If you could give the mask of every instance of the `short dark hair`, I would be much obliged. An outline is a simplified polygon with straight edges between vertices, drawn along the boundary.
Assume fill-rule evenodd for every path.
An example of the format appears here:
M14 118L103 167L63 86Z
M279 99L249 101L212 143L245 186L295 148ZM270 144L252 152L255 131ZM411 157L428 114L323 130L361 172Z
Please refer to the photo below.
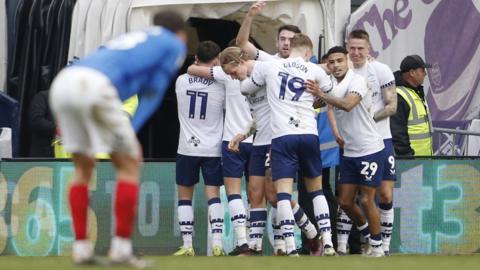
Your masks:
M221 50L220 48L215 42L211 41L202 41L198 46L196 54L197 57L200 62L207 63L209 62L218 56Z
M370 42L369 35L365 30L361 29L357 29L352 31L351 31L348 36L348 39L361 39L366 40L369 44Z
M284 25L279 28L278 27L277 38L278 38L281 32L284 30L290 31L296 33L294 34L298 34L302 32L301 31L299 27L295 25L291 25L287 24L288 25Z
M161 11L157 13L156 13L154 17L153 22L154 25L161 26L169 30L174 33L176 33L180 31L185 31L186 27L186 24L182 16L178 13L174 11Z
M323 61L328 59L328 54L324 54L323 56L322 54L321 61Z
M342 53L346 55L348 54L348 52L345 47L341 46L335 46L331 48L330 48L327 53L327 57L334 53Z

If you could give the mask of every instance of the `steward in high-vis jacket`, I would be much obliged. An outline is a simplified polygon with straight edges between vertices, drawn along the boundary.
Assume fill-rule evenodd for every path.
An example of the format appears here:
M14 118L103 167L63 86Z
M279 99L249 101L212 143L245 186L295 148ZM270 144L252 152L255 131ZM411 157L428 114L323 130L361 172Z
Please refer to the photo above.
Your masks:
M421 57L417 55L410 55L403 59L400 66L400 71L395 72L398 99L397 111L395 115L391 116L390 124L395 153L398 156L428 156L432 155L432 130L429 113L422 84L426 76L425 68L431 68L431 65L425 63Z

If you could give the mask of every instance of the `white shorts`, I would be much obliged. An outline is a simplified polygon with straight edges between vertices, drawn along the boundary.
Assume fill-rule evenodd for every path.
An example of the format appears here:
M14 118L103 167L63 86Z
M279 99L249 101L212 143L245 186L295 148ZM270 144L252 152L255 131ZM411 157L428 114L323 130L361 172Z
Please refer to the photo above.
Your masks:
M82 67L70 67L61 71L53 81L50 92L50 105L60 130L65 150L71 153L92 156L98 153L116 153L127 154L136 158L139 154L139 150L136 136L127 113L123 111L121 102L115 88L104 74L93 69Z

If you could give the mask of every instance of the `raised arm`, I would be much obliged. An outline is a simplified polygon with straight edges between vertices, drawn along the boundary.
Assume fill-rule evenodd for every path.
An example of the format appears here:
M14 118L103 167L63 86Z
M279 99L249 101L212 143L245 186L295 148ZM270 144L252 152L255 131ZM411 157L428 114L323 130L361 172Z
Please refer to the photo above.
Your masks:
M250 32L253 20L256 15L260 14L266 4L265 2L261 1L255 3L250 7L248 12L242 23L236 38L236 43L243 51L247 52L250 58L254 59L257 53L257 48L251 43L249 41Z
M395 114L397 109L397 95L396 88L395 84L383 88L382 92L384 103L384 108L376 112L373 117L375 121L376 122L380 121Z

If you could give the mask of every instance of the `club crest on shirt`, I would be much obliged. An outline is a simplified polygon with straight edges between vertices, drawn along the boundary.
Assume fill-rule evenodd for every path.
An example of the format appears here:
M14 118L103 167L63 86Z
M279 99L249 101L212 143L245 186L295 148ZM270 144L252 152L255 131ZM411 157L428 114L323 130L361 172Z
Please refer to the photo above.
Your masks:
M193 144L194 147L196 147L201 143L200 139L194 136L190 136L192 137L188 140L188 143Z
M299 120L301 119L295 119L294 117L290 117L289 122L290 125L295 125L293 126L298 127L301 121Z

